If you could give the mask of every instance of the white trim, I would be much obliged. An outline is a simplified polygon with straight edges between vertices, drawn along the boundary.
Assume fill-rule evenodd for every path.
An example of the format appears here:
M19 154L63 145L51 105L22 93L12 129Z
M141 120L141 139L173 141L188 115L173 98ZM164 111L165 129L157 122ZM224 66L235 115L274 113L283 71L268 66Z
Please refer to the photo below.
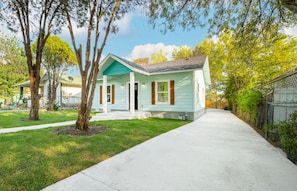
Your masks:
M103 109L103 113L107 113L107 77L105 74L103 77L102 92L102 99Z
M157 106L158 103L158 105L162 105L166 104L166 105L170 104L170 95L171 97L170 92L170 80L157 80L159 81L155 81L155 100L156 98L155 102ZM168 97L167 102L159 102L158 99L158 83L159 83L162 82L167 82L168 90L167 89L168 93Z
M133 115L135 111L135 103L134 105L135 97L135 91L134 93L135 85L135 77L134 72L130 72L130 101L129 99L130 103L130 111Z

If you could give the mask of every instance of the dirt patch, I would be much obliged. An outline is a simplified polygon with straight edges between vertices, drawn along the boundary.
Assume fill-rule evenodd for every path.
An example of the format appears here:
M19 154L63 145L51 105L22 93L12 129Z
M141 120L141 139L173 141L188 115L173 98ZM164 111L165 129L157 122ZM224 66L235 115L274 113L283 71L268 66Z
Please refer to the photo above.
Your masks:
M78 129L75 128L75 126L71 126L64 128L59 128L56 130L54 131L58 134L56 135L66 135L83 136L90 136L102 133L109 130L109 128L105 126L95 125L90 125L88 130L86 131L82 131Z

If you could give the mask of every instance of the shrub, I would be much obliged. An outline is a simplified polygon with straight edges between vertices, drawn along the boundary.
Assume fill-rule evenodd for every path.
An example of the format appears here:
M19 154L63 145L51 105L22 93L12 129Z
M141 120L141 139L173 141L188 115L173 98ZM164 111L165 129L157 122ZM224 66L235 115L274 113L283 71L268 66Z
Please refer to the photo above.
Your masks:
M297 162L297 111L296 111L290 115L288 120L286 121L282 121L279 123L275 125L270 125L265 128L268 131L275 128L276 126L278 134L278 135L280 142L281 147L286 153L288 158L295 163Z
M237 101L239 108L240 111L245 112L251 112L257 109L258 104L260 103L262 99L262 95L259 91L253 90L244 90L240 92L237 97Z

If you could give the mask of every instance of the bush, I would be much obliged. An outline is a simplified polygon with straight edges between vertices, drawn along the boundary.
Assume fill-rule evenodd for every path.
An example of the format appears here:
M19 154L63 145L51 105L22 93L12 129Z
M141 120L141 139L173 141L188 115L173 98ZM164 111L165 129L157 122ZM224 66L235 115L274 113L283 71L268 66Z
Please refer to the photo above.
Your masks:
M286 153L288 158L295 163L297 163L297 111L296 111L290 115L288 120L286 121L282 121L279 123L275 125L271 125L266 127L265 129L268 131L275 127L277 128L278 135L280 142L281 147Z
M253 90L244 90L240 92L237 97L237 101L239 108L240 111L245 112L251 112L258 108L258 104L260 103L262 99L262 95L259 91Z
M242 90L237 94L236 99L238 110L236 110L236 112L242 119L251 124L255 125L258 113L258 106L262 99L262 95L259 91L253 90Z

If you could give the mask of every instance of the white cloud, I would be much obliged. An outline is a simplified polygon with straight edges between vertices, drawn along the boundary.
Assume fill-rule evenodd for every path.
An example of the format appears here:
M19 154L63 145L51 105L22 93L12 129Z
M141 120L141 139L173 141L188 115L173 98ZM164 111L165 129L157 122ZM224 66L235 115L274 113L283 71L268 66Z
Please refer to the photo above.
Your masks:
M162 52L167 55L167 59L170 60L172 60L172 52L179 47L175 45L165 45L164 43L150 44L151 43L143 45L138 45L134 47L131 53L127 58L127 59L132 61L138 58L146 58L144 57L150 58L152 53L155 53L160 51L160 50L164 51Z
M211 38L214 43L217 43L219 40L219 36L217 35L213 35Z
M297 26L293 26L295 27L286 28L284 29L284 33L288 35L295 36L297 36Z
M116 24L119 28L119 33L118 31L117 35L126 35L131 33L131 29L133 29L132 23L131 23L133 16L133 14L129 14L129 13L127 14L122 18L120 20L116 21Z

